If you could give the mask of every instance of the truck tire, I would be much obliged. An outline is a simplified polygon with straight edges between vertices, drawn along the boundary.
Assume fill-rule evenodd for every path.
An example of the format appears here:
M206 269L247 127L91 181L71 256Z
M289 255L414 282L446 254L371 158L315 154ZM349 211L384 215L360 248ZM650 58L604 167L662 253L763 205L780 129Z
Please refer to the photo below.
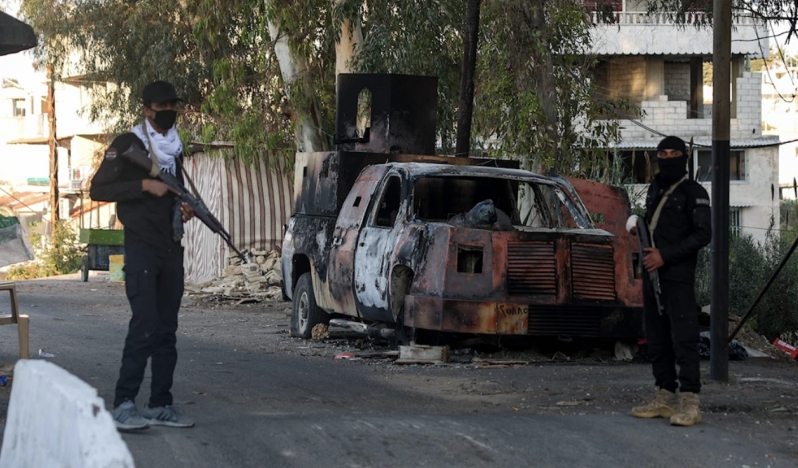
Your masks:
M313 290L311 273L304 273L299 279L295 288L293 297L291 323L291 336L309 339L312 337L312 331L315 326L321 323L328 324L330 319L329 315L317 306Z

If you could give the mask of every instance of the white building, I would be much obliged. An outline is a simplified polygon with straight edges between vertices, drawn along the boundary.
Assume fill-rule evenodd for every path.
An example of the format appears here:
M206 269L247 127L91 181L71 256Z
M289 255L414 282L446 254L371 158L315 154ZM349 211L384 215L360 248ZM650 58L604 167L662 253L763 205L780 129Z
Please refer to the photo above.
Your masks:
M798 93L798 67L786 67L782 62L774 62L761 72L762 82L762 108L763 130L764 134L778 134L785 143L779 149L779 182L781 199L796 199L796 186L798 186L798 140L798 123L798 101L796 97Z
M601 14L593 13L593 51L599 60L595 75L596 83L606 99L625 99L639 108L631 120L614 115L622 125L622 139L614 150L622 158L627 175L637 183L630 192L641 193L657 171L655 149L663 134L679 136L687 142L695 142L690 169L711 195L711 96L704 96L704 63L711 63L713 48L712 29L694 24L705 24L706 18L700 13L688 13L685 18L686 25L674 24L665 13L647 14L647 1L611 1L615 9L612 24L602 22ZM779 177L778 146L771 146L779 141L779 136L762 135L762 81L760 74L746 71L746 58L760 58L768 49L767 28L749 17L735 15L733 20L731 74L731 146L730 221L732 226L763 241L773 216L777 228L779 224L778 185ZM597 2L585 2L589 8Z
M75 215L75 208L82 206L92 210L91 205L81 203L81 199L87 197L89 179L108 142L105 125L90 121L86 110L98 86L107 86L107 83L96 83L75 75L54 84L59 190L59 217L65 221L73 219L75 227L89 227L86 220L91 220L91 227L112 227L116 224L115 205L102 209L94 216ZM33 75L28 74L24 79L4 78L0 90L0 168L0 188L14 194L26 194L38 192L49 193L49 144L50 130L48 118L50 111L47 101L47 81L41 74ZM50 204L45 202L40 218L46 224L49 219Z

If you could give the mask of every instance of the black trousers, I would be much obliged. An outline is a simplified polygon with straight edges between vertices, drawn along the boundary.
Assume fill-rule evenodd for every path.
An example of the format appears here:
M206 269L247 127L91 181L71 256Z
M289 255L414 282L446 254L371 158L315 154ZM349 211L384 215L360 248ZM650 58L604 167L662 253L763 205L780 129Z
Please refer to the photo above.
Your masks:
M172 404L171 390L177 358L176 342L177 318L183 292L183 250L179 243L157 250L142 243L125 241L125 263L126 293L133 311L124 348L120 373L115 392L114 408L127 400L135 401L144 377L147 361L151 358L151 393L148 406L158 407Z
M674 392L679 389L683 392L700 393L700 359L698 351L699 327L694 284L669 281L661 281L661 300L665 310L661 316L658 312L654 294L647 275L644 275L645 334L651 360L653 364L653 373L658 387ZM676 369L677 363L679 367L678 376Z

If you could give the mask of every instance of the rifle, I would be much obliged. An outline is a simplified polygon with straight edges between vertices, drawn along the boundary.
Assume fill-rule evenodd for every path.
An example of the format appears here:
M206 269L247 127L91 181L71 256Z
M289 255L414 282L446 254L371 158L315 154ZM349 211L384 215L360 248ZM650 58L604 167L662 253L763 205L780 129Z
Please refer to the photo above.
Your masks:
M641 269L646 270L643 261L646 254L645 248L652 247L649 230L644 218L642 217L638 217L636 223L637 236L639 240L641 257L640 258L640 265ZM653 288L658 311L661 316L664 310L664 309L661 303L661 287L658 274L656 270L648 273Z
M151 175L167 185L170 191L178 196L173 217L173 237L177 242L183 237L183 230L182 214L180 210L181 203L186 202L193 210L195 216L213 232L219 235L223 240L237 255L245 263L251 263L251 257L248 250L239 251L232 243L230 234L226 231L221 223L210 211L201 199L192 195L176 177L168 172L160 171L144 150L134 143L122 154L127 160L147 171ZM181 168L178 161L176 167Z

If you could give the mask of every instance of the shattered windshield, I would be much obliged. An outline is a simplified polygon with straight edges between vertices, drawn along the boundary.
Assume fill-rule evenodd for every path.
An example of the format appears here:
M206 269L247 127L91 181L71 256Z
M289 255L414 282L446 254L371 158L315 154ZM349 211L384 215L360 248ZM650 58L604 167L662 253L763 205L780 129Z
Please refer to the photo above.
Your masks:
M418 179L414 185L412 197L412 212L416 220L431 222L445 222L455 225L506 230L513 230L519 227L558 229L575 229L592 227L580 212L572 199L557 186L532 182L512 180L503 178L429 176Z

